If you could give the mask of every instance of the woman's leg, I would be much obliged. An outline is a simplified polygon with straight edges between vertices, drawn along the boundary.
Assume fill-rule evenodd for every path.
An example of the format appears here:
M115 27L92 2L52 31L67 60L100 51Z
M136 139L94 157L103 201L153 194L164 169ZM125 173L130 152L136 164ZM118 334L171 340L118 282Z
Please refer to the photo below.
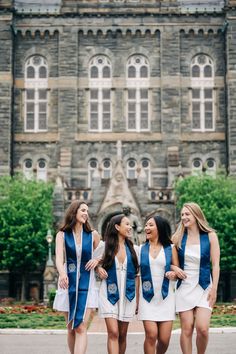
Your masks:
M72 328L71 330L71 325L70 323L67 327L67 343L71 354L74 354L75 336L75 332ZM66 324L68 321L68 312L64 312L63 314L65 318Z
M119 333L118 322L116 319L112 318L105 318L105 321L107 329L108 336L107 341L107 346L108 354L119 354Z
M88 323L93 310L91 308L87 308L86 311L85 315L84 320L75 330L75 337L74 354L84 354L86 353L87 345L87 333Z
M181 329L180 343L182 351L183 354L192 354L192 338L194 327L194 310L190 310L188 311L180 312L179 315L180 319Z
M155 354L157 338L158 336L158 327L156 322L152 321L144 320L143 323L145 332L144 351L145 354Z
M165 354L168 348L171 335L173 321L164 321L162 322L158 322L158 336L157 349L156 354Z
M127 330L128 330L129 322L126 322L118 321L119 339L118 338L119 344L119 354L124 354L126 350Z
M196 307L195 318L195 323L197 335L196 339L197 353L199 354L203 354L205 353L208 342L209 334L209 329L211 314L212 314L210 310L206 308L202 308L198 307L197 309Z

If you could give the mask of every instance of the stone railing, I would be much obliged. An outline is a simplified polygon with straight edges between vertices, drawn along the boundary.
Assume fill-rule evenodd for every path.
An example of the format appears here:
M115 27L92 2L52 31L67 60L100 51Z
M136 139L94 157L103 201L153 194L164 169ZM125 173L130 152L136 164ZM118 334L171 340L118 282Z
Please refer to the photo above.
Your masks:
M172 188L161 189L161 188L159 189L151 189L148 191L149 195L149 200L152 202L170 202L174 203L175 200L174 191Z
M87 203L91 201L92 194L91 189L81 189L69 188L65 188L64 191L64 197L66 201L70 202L74 200L79 200L84 201Z

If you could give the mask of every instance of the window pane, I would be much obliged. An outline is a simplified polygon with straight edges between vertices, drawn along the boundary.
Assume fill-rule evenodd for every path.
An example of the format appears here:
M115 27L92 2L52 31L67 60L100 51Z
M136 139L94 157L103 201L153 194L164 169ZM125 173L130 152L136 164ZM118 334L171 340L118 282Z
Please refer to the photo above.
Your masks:
M34 113L28 113L27 111L26 118L26 130L34 130Z
M194 65L192 68L192 77L200 77L200 67L198 65Z
M27 89L26 92L26 96L27 100L34 100L35 96L35 90L31 89Z
M140 70L140 77L143 78L147 78L148 76L148 68L146 66L142 66Z
M140 91L140 95L141 99L148 99L148 90L144 89L141 89Z
M39 68L39 78L47 78L47 71L46 67L42 66Z
M42 130L46 130L47 128L47 123L46 125L47 118L46 113L39 113L39 129Z
M202 161L199 159L194 159L193 162L193 167L196 168L200 168L202 164Z
M107 66L106 65L103 69L103 78L110 78L111 74L110 76L110 68Z
M200 89L192 89L192 98L195 99L199 99L200 97Z
M91 78L98 78L98 68L96 66L92 66L91 69Z
M110 113L103 113L103 126L102 128L107 130L108 129L112 128L111 127L110 120Z
M90 159L89 166L92 168L96 168L97 166L97 160L93 159L91 161Z
M35 78L35 72L34 67L30 66L27 68L27 78Z
M46 163L45 160L41 159L40 161L39 159L38 166L40 169L44 169L46 167Z
M213 93L212 89L205 89L204 91L204 95L205 99L212 99L212 91Z
M27 160L26 159L24 163L25 167L25 168L29 169L32 168L32 160L28 159Z
M212 77L212 67L208 65L204 67L204 77Z
M136 76L136 68L134 66L130 66L128 69L128 77L131 78L135 78Z
M205 102L205 111L209 111L212 112L212 102Z
M103 103L103 112L110 112L110 103Z
M95 100L98 99L98 90L91 90L90 93L90 98Z
M129 112L128 115L128 129L136 129L136 117L135 113L133 113Z
M46 100L47 98L47 90L41 89L40 88L38 92L39 94L39 99L42 100Z
M47 106L46 102L40 102L39 105L39 112L46 112L47 108Z
M134 89L129 89L128 92L128 99L135 99L136 97L136 90Z
M130 160L128 161L128 165L130 168L134 168L136 164L135 160Z
M102 91L103 99L109 100L110 98L110 90L104 90Z

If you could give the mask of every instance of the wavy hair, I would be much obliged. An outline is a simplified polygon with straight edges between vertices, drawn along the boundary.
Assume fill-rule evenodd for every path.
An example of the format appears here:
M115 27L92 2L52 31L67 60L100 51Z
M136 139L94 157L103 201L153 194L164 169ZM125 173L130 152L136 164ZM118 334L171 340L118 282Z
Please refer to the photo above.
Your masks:
M81 205L84 204L87 206L87 205L84 201L80 201L76 200L70 204L65 213L64 220L60 228L59 229L60 231L71 232L74 228L77 222L76 217L77 212ZM83 229L87 232L89 233L93 230L92 229L87 219L86 221L83 225Z
M119 233L115 226L116 225L120 225L122 221L123 218L126 217L124 214L120 214L112 217L107 225L104 237L105 245L105 249L104 256L102 262L102 267L107 270L111 267L119 248ZM138 272L138 261L136 253L134 249L132 241L127 238L126 237L125 242L129 249L131 253L132 258L136 271L136 275Z
M202 210L198 204L193 202L188 202L183 204L181 211L181 214L184 207L188 209L191 214L193 215L196 220L197 225L199 229L199 232L206 232L208 233L214 231L214 229L210 227ZM172 237L173 241L177 246L179 248L181 247L181 243L183 236L186 231L186 229L183 224L182 219L179 224L175 233L174 233Z

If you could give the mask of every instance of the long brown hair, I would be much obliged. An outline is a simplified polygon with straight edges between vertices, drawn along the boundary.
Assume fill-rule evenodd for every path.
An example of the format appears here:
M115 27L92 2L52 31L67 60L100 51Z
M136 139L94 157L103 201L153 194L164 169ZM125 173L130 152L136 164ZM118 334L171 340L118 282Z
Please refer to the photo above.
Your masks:
M71 232L74 228L77 222L76 219L76 215L78 210L82 204L85 204L87 207L87 205L84 201L80 201L76 200L70 204L65 213L64 220L59 230L62 231ZM92 229L87 219L86 221L83 225L83 229L88 233L92 231Z
M105 242L105 251L102 263L103 268L107 270L111 267L119 248L119 242L118 231L115 226L116 225L120 225L123 218L126 217L124 214L120 214L112 217L109 222L106 229L104 238ZM134 249L132 241L126 237L125 242L129 249L131 253L132 258L136 271L136 275L138 272L138 261L136 253Z
M209 225L202 210L198 204L193 202L189 202L184 204L181 210L181 213L184 207L188 209L191 214L193 215L196 220L196 222L200 232L202 231L208 233L214 231ZM181 219L176 231L173 235L173 242L179 247L181 247L181 244L182 238L185 232L186 231L182 221Z

